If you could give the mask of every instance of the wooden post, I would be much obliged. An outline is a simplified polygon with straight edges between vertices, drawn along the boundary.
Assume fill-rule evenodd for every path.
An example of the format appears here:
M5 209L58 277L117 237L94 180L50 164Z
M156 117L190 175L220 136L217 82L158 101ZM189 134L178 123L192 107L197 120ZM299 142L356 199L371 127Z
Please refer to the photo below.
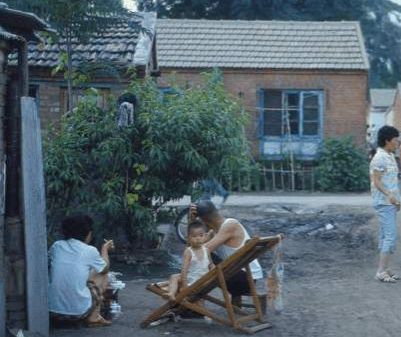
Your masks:
M314 192L315 186L315 179L314 172L314 168L312 165L311 170L311 191Z
M273 162L272 162L271 166L272 170L272 190L275 191L276 189L275 173L275 170Z
M283 165L281 161L280 170L281 182L281 186L282 190L283 190L287 189L285 187L284 170Z
M27 316L27 325L29 331L41 334L48 337L49 331L48 306L48 295L47 297L48 279L47 243L46 222L46 213L41 136L40 122L35 101L32 97L21 97L21 140L23 201L23 207L25 234L26 270Z
M6 301L5 290L6 279L4 259L5 247L4 237L5 227L4 215L5 211L4 209L5 193L5 155L4 132L4 126L3 122L0 126L0 202L0 336L5 336L6 332L5 330L6 322L6 310L5 305ZM4 63L7 58L7 53L3 50L7 50L7 46L4 41L0 41L0 60L5 60L0 62L0 120L3 120L5 114L4 111L6 92L6 76L4 72Z

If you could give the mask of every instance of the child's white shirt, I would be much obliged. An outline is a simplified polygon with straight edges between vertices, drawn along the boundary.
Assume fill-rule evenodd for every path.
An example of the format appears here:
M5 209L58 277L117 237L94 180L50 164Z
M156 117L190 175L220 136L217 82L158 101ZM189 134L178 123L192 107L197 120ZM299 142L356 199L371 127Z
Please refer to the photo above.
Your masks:
M197 256L191 247L189 247L189 251L191 252L191 259L190 264L188 270L187 281L188 279L188 285L190 285L197 281L199 279L209 271L209 264L210 264L208 251L206 247L203 245L201 247L202 253L202 257L200 260Z

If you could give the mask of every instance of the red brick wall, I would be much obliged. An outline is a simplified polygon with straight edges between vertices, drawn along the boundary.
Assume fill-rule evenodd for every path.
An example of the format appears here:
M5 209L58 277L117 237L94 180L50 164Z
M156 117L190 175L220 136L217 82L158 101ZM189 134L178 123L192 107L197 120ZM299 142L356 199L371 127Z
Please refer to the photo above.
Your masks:
M353 135L358 145L363 145L365 141L366 123L368 103L368 73L363 71L357 72L333 71L291 71L285 70L281 71L253 70L223 70L224 82L227 90L237 98L241 91L244 106L251 116L247 131L249 139L252 143L254 154L258 153L257 123L258 119L258 97L257 92L259 88L272 89L312 89L324 91L325 99L323 122L324 137ZM158 80L160 86L167 86L169 82L169 77L172 72L176 72L175 76L178 82L191 85L200 82L199 70L166 69L161 68L162 75Z
M42 129L44 129L51 123L57 123L60 119L62 114L65 113L65 109L62 103L65 98L66 91L65 90L67 83L59 76L52 77L48 69L43 70L39 69L30 69L30 84L38 87L39 113L41 120ZM100 79L92 84L100 89L105 88L113 94L117 96L123 92L127 86L127 82L119 82L113 78L108 78L104 79Z

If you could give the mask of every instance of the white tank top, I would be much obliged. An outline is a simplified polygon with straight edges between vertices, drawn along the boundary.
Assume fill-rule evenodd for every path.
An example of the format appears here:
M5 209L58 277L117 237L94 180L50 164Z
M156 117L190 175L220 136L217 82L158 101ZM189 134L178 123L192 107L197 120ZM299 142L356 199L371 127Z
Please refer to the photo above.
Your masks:
M189 249L191 253L191 259L188 271L187 280L189 285L193 284L195 282L209 271L209 265L210 263L209 258L208 251L206 247L202 245L201 247L202 253L202 257L200 260L197 256L191 247L189 247Z
M221 228L225 225L230 221L234 221L238 223L241 227L244 233L244 238L241 244L237 247L231 247L227 245L224 244L218 247L215 252L222 260L226 259L237 251L245 245L246 241L250 239L250 237L248 233L241 223L240 223L236 220L231 218L227 218L223 223L221 226ZM262 268L257 259L255 259L250 263L250 267L253 279L255 280L263 278L263 273Z

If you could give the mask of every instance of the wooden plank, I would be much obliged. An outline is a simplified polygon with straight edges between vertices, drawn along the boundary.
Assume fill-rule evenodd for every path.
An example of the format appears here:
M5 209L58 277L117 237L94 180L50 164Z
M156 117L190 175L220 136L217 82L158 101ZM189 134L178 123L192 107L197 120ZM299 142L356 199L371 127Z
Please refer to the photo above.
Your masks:
M272 326L272 324L267 322L262 324L261 324L248 328L253 332L251 333L255 333L265 329L271 328Z
M6 285L6 271L4 262L5 244L4 240L5 220L5 180L5 176L6 172L5 167L5 162L2 157L1 160L0 183L0 336L5 336L6 334L6 297L5 293Z
M186 301L184 301L180 304L184 307L200 314L208 317L220 323L228 326L232 326L231 322L227 320L220 317L214 313L204 307L197 304Z
M223 295L225 302L228 317L233 326L236 326L235 317L234 311L232 306L230 294L229 294L223 272L220 264L216 266L217 270L217 273L219 281L220 288L222 289Z
M26 271L27 309L27 323L28 331L42 334L44 336L48 336L49 332L48 305L48 271L47 248L46 217L45 191L44 187L43 164L40 122L36 104L34 99L30 97L21 97L21 160L23 195L23 206L25 237Z
M258 318L257 314L250 314L252 315L245 316L237 319L237 322L241 324L256 320Z
M253 301L257 315L259 321L262 321L263 317L260 304L255 285L254 280L253 281L251 270L249 264L246 267L246 271L248 283L250 288Z
M149 324L159 319L168 312L168 311L177 306L177 303L174 301L169 301L154 311L140 324L141 328L145 328L149 326Z
M221 307L225 308L226 306L225 302L221 300L209 295L205 295L203 298L208 301ZM249 313L245 311L234 305L232 305L233 309L236 314L243 315L248 315Z

